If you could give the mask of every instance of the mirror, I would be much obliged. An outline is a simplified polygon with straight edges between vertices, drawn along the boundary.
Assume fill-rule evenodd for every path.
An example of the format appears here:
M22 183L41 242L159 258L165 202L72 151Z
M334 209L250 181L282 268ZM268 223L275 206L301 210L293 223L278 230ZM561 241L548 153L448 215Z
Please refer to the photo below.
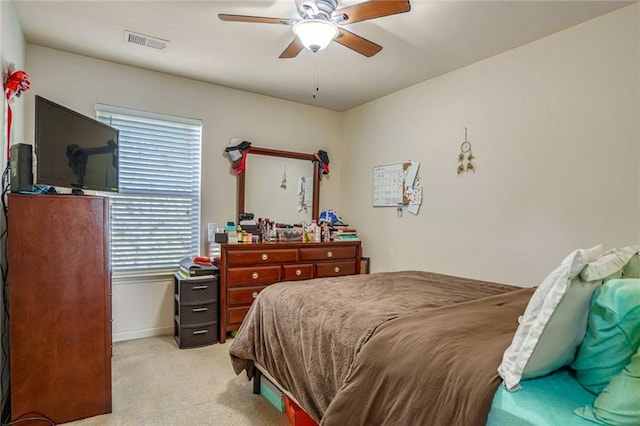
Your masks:
M257 218L269 218L279 223L293 224L311 221L313 197L312 177L313 171L313 163L295 159L256 155L247 155L246 162L245 211L254 213Z
M308 154L254 147L252 146L248 151L245 170L237 176L237 206L236 217L243 212L254 213L256 219L267 217L281 223L297 223L310 220L317 220L319 215L319 163L313 161L313 154ZM302 177L305 177L304 183L306 212L299 211L300 207L298 197ZM286 168L286 188L282 188ZM250 188L246 184L247 180L251 182Z

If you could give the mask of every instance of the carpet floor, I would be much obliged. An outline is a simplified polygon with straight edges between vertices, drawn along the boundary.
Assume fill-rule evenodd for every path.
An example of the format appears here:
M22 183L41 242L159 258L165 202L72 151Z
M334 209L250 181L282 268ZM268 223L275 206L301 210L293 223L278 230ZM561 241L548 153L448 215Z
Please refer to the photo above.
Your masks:
M112 413L66 423L65 426L94 426L103 425L142 426L205 425L238 426L289 426L288 417L278 411L262 397L252 393L252 385L243 374L236 376L232 369L228 351L230 342L192 349L178 349L171 335L146 338L114 343L112 363Z

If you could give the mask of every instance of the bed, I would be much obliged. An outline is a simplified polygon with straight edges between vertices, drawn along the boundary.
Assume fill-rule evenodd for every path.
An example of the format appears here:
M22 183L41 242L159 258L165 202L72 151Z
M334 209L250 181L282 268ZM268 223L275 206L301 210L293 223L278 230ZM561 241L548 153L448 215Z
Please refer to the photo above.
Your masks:
M322 425L416 424L433 425L552 425L562 418L564 424L593 425L591 420L572 414L576 407L593 404L596 395L583 389L567 368L554 369L552 373L528 381L521 391L511 392L504 387L496 369L505 363L506 348L512 348L537 290L419 271L400 271L275 284L262 291L251 308L230 347L232 365L237 375L243 372L251 379L260 369L315 420ZM551 417L542 415L532 416L532 412L542 413L552 408L559 410ZM584 256L582 268L592 259Z

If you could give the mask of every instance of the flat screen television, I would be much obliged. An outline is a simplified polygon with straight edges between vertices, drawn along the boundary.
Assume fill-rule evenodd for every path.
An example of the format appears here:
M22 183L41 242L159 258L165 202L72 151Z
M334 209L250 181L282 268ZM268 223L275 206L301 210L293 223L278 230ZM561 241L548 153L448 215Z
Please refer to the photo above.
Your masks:
M69 188L76 192L80 192L84 189L109 192L118 192L118 130L89 117L36 95L35 100L35 137L36 171L35 184Z

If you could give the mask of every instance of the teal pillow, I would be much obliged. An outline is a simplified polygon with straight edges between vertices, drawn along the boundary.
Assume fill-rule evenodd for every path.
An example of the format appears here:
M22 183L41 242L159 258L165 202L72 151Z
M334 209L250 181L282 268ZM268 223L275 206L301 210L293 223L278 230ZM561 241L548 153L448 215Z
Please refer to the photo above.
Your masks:
M630 279L613 279L607 282L595 291L591 301L586 333L582 343L571 366L576 372L576 378L586 389L596 394L600 393L614 376L618 375L627 364L640 345L640 279Z
M609 383L595 400L593 405L577 408L574 413L589 420L602 424L618 426L635 426L640 425L640 348L632 357L628 365L623 369L619 375L613 377Z

